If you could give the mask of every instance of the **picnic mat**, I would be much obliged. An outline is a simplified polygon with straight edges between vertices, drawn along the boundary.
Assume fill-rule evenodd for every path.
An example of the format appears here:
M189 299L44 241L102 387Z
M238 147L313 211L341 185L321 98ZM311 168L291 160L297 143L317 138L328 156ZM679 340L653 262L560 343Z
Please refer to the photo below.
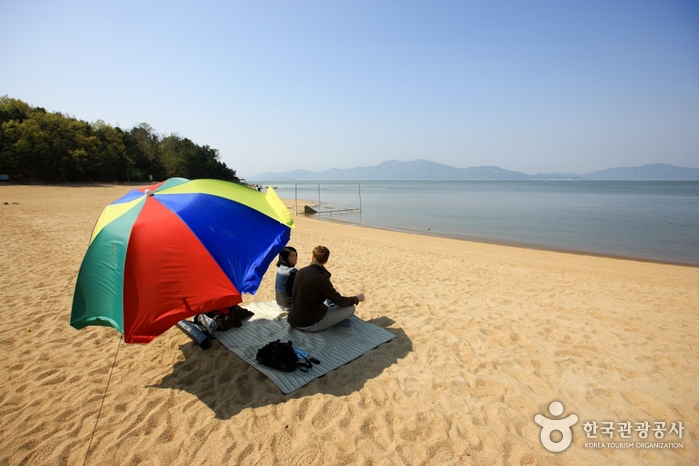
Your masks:
M243 326L224 332L215 331L214 335L222 344L270 379L285 393L290 393L319 377L357 358L368 351L396 337L385 329L364 321L353 315L351 319L351 325L347 327L333 327L319 333L303 332L293 328L288 324L285 317L280 317L281 311L274 301L245 305L245 308L254 313L253 317L243 321ZM256 360L257 351L266 344L277 339L284 341L292 341L294 346L306 350L310 356L320 360L322 364L315 364L307 373L299 370L292 372L284 372L259 364Z

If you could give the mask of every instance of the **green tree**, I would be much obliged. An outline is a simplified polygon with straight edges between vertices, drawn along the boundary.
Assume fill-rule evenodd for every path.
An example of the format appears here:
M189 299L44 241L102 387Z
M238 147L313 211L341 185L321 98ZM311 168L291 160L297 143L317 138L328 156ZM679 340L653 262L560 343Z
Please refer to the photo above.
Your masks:
M215 178L239 182L235 172L220 161L218 151L208 146L198 146L188 139L174 134L166 137L159 136L149 124L143 123L127 131L113 127L100 120L92 124L58 113L49 113L41 107L33 107L20 100L2 96L0 100L0 172L20 181L62 182L67 181L148 181L151 175L155 181L175 176L191 178Z
M187 166L185 157L183 153L183 145L182 138L175 134L172 134L162 139L163 152L162 155L162 162L168 178L173 177L187 177Z
M92 175L92 179L98 181L122 181L126 180L126 174L127 162L122 130L111 126L101 120L92 124L92 134L96 137L99 142L99 152L94 164Z

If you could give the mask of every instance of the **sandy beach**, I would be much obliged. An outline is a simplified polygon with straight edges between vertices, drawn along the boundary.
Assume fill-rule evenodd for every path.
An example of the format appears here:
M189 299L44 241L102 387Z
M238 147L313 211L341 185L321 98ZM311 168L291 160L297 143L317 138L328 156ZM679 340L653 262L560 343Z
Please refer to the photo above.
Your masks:
M0 383L0 465L177 465L224 464L303 465L314 464L615 465L699 464L699 268L509 247L357 227L296 216L290 244L299 250L299 266L308 264L312 248L320 243L332 250L328 266L337 290L346 295L364 292L367 298L356 315L393 333L398 337L289 395L218 342L205 352L174 327L147 345L122 345L117 330L91 327L78 331L68 326L75 280L95 222L103 208L132 188L128 186L82 186L0 186L0 295L2 299ZM562 417L577 415L571 446L559 453L548 452L540 440L541 427L533 421L537 413L552 419L548 405L555 400L565 405ZM245 303L274 300L272 263L256 296L245 296ZM587 438L583 423L597 423L596 438ZM651 425L645 440L635 427L646 420ZM665 422L663 437L656 439L655 422ZM611 438L600 429L606 421L614 424ZM618 424L634 423L627 439ZM670 426L682 424L681 438Z

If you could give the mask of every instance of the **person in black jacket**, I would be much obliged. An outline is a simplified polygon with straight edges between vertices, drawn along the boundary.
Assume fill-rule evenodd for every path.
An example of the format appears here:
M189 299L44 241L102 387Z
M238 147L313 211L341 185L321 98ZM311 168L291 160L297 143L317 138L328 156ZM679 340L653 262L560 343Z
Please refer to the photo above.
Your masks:
M365 299L363 292L356 296L344 297L337 292L330 281L331 274L325 267L331 252L325 246L317 246L313 251L313 257L310 265L297 271L293 285L291 305L288 318L289 324L300 330L311 332L319 332L339 323L348 318L354 313L357 304ZM325 304L326 299L334 304L329 307Z

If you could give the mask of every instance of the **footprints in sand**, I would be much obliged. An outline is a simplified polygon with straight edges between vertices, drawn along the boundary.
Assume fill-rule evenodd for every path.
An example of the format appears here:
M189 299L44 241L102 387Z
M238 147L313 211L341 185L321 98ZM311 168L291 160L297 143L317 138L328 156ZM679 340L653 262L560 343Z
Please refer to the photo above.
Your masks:
M438 432L443 432L448 431L450 426L446 419L433 412L420 412L412 416L412 419L403 421L404 427L398 432L401 438L410 442L421 443L426 442Z
M40 381L39 386L48 386L57 385L63 383L67 378L66 374L62 371L60 372L56 370L50 370L40 374L35 378Z
M280 394L265 377L226 351L199 351L177 329L147 346L121 347L88 464L110 464L118 451L120 464L146 464L155 457L175 463L278 464L546 464L551 458L541 445L533 416L558 397L584 420L685 420L699 417L699 404L693 401L697 345L696 292L686 285L659 285L654 275L665 267L649 267L647 283L635 279L627 268L608 262L554 258L548 253L507 250L436 240L424 247L414 235L402 243L377 231L360 239L361 229L306 228L300 218L291 243L306 255L316 244L327 244L333 252L330 268L342 293L366 292L368 300L360 305L357 314L399 333L399 338L289 396ZM22 209L6 209L0 236L7 258L0 293L5 299L4 332L0 337L0 348L4 355L4 388L0 393L3 460L8 464L83 463L118 343L117 332L100 327L74 331L67 323L75 277L95 219L104 206L120 196L76 195L72 189L51 207L61 219L30 211L31 203L22 201ZM273 274L267 274L254 301L274 300ZM697 451L688 442L684 457L662 456L665 462L681 462ZM610 462L607 456L579 457L587 464ZM617 451L619 463L632 464L634 458ZM602 273L599 264L617 268Z

